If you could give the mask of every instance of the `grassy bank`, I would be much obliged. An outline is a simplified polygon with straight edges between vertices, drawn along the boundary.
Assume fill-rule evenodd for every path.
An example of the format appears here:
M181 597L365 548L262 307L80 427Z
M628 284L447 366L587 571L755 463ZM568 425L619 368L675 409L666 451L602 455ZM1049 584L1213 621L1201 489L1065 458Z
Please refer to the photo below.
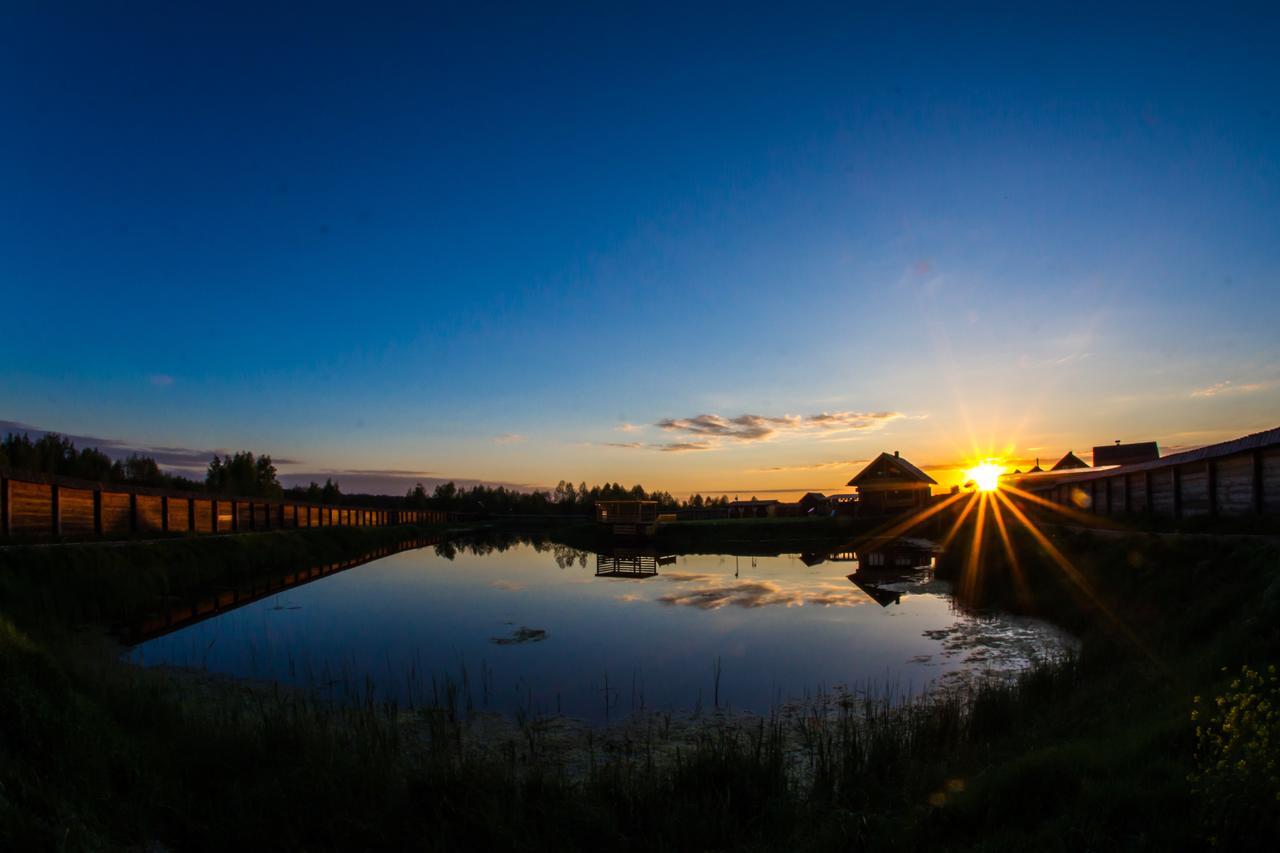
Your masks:
M0 842L11 849L143 847L156 842L180 850L280 846L290 849L516 848L821 849L1189 849L1215 834L1229 848L1269 846L1276 807L1221 795L1234 781L1189 782L1197 768L1193 698L1221 693L1230 682L1222 667L1261 666L1280 658L1280 553L1272 543L1153 537L1121 542L1064 533L1054 538L1078 573L1075 582L1021 541L1020 582L998 556L966 596L967 607L1002 605L1054 618L1083 637L1079 657L1041 665L1017 679L898 708L831 697L751 723L712 720L676 739L658 718L611 735L602 733L584 761L572 767L542 721L526 718L487 739L466 722L450 689L412 712L359 700L331 708L295 693L140 671L78 652L28 618L0 623ZM28 570L22 592L43 595L43 577L60 590L53 612L85 618L102 605L61 601L64 581ZM945 560L941 571L962 574L964 565ZM117 608L139 598L120 593Z

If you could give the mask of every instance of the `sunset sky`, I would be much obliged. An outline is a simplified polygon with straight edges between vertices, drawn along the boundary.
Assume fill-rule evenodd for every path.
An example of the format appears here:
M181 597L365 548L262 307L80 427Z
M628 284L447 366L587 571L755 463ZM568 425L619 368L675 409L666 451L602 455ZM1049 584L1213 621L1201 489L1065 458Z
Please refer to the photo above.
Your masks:
M366 4L282 14L196 11L155 4L145 31L110 12L31 2L0 11L0 428L58 430L121 452L139 447L172 466L203 465L212 449L250 449L275 456L287 483L334 475L347 490L395 491L440 478L544 486L566 479L746 496L841 488L868 458L895 448L947 486L974 454L1052 459L1115 440L1157 440L1166 452L1280 426L1280 18L1273 9L1107 12L1103 30L1079 12L949 11L950 3L890 16L833 6L705 4L532 14L474 4L371 14Z

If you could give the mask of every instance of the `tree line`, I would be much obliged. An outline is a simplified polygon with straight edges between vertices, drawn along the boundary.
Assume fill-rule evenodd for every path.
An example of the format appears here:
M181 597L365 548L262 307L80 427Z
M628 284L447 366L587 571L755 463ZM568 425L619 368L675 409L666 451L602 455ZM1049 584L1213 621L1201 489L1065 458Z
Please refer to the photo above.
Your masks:
M10 432L0 442L0 467L19 472L58 476L111 484L143 486L178 491L294 500L321 503L339 503L343 497L338 482L327 480L323 486L313 482L307 487L283 488L270 455L242 451L223 456L213 455L203 481L163 471L154 458L136 452L126 458L113 460L99 448L79 448L67 437L50 432L33 441L26 433L18 434Z
M667 491L657 490L648 492L640 484L627 488L617 483L588 487L584 481L576 487L572 482L561 480L553 490L521 491L500 486L492 487L480 484L461 489L452 481L438 485L429 493L420 482L405 495L405 506L414 509L432 509L487 514L592 514L597 501L622 500L649 500L657 502L660 510L712 508L725 506L730 502L727 495L713 497L696 494L681 502Z
M487 514L593 514L595 502L603 500L653 500L662 510L712 508L728 505L728 496L713 497L696 494L681 502L667 491L646 491L640 484L627 488L617 483L592 486L561 480L554 489L526 491L481 485L462 489L452 482L439 484L429 493L420 482L401 499L392 495L343 495L338 482L328 478L323 485L312 481L308 486L282 487L270 455L242 451L211 458L203 481L163 471L155 459L135 452L126 458L113 460L99 448L77 448L69 438L50 431L37 439L10 432L0 443L0 469L65 477L110 484L143 486L170 490L330 504L348 503L387 508L434 509Z

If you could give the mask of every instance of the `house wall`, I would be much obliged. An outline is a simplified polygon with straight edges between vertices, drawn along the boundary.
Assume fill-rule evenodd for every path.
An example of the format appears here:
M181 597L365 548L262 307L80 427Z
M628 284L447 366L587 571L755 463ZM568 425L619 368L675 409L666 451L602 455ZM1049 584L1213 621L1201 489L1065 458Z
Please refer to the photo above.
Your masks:
M1211 515L1235 516L1258 512L1280 512L1280 445L1241 451L1217 457L1133 472L1105 473L1075 482L1061 483L1044 492L1043 496L1056 503L1102 515L1113 515L1127 512L1189 517ZM1082 493L1087 497L1083 501L1074 498Z

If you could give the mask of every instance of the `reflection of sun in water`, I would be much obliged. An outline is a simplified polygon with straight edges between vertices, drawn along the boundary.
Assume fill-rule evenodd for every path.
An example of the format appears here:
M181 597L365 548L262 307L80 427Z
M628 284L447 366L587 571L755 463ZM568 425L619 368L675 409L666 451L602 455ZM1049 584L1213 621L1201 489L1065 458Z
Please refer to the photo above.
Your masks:
M965 477L972 482L980 492L991 492L998 488L1000 476L1003 472L1003 465L997 460L987 459L965 471Z

